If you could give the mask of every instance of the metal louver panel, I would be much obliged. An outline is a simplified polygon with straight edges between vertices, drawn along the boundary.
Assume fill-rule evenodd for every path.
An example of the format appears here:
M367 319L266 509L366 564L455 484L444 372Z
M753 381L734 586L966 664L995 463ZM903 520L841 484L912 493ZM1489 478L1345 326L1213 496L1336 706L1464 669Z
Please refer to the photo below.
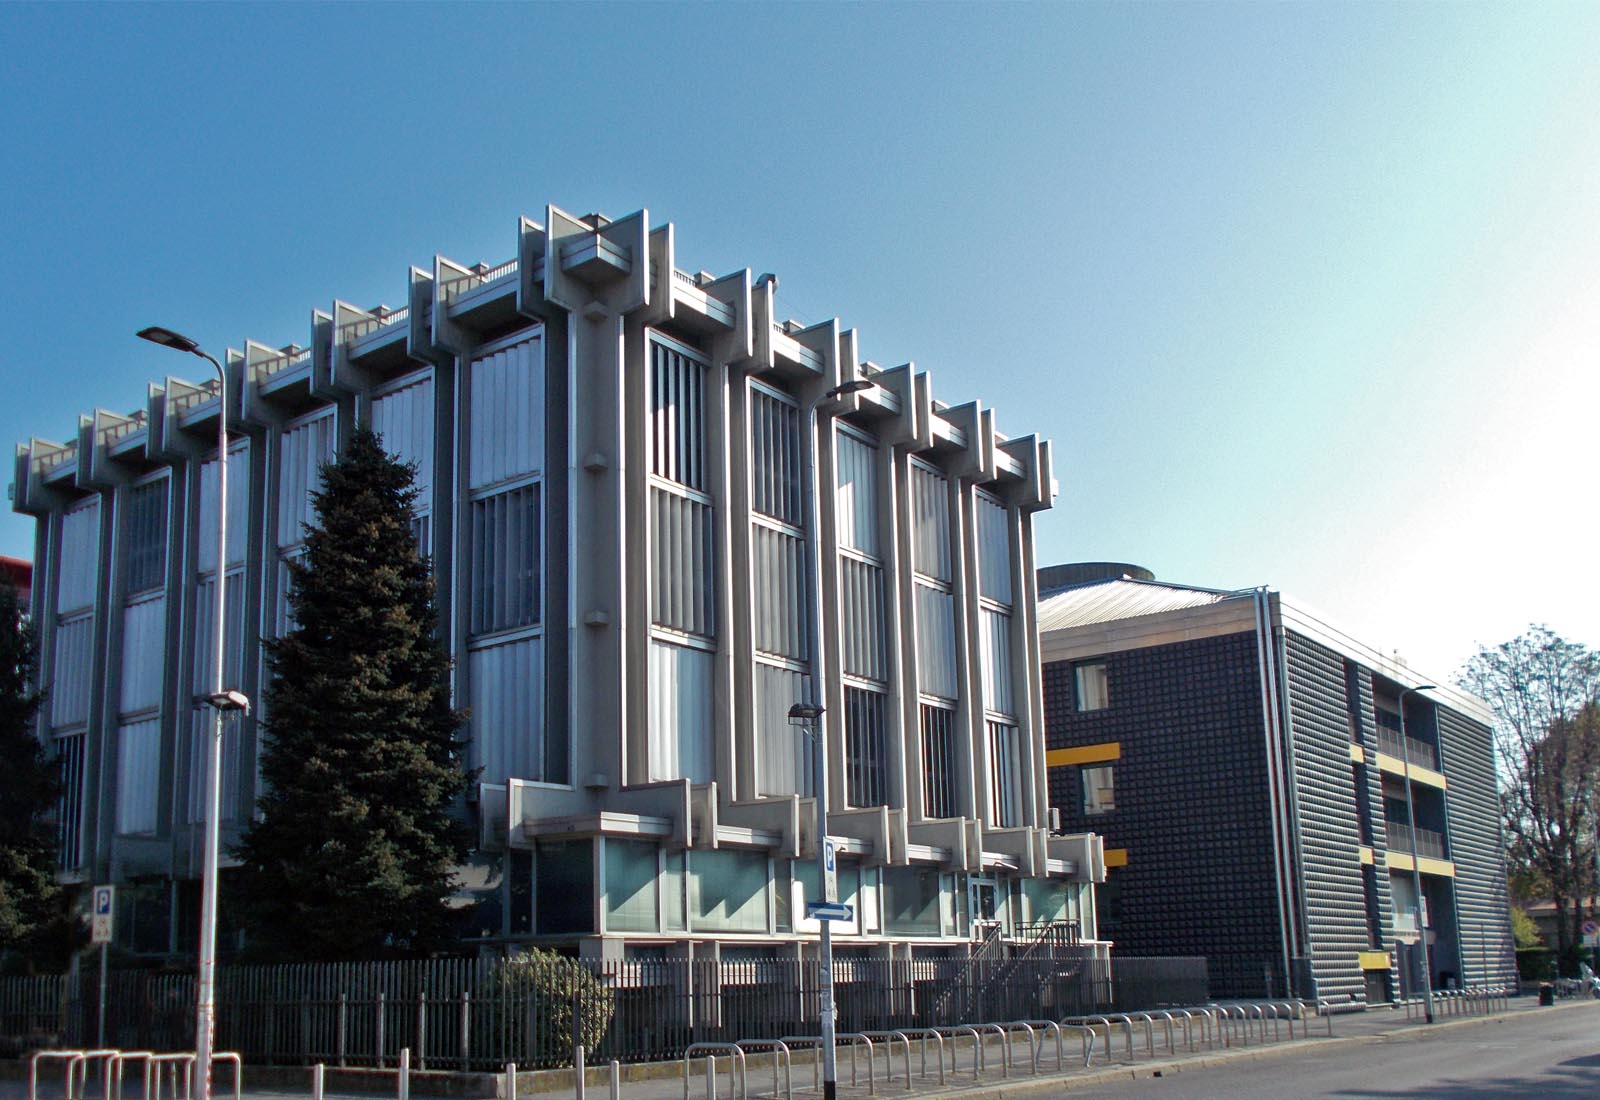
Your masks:
M134 713L159 706L162 698L164 679L164 662L167 651L166 638L166 599L157 595L127 606L122 619L122 659L119 709L123 713Z
M533 625L540 621L540 485L531 483L471 501L470 633L479 634Z
M227 562L229 566L244 562L249 539L250 467L251 454L248 442L230 445L228 460ZM214 457L204 463L201 468L199 512L197 524L197 571L203 573L216 571L217 563L217 522L218 466Z
M886 615L883 570L878 566L843 556L840 560L840 594L843 623L843 670L845 674L881 682L888 681L888 662L886 654Z
M1011 652L1011 616L1007 613L984 608L981 613L983 653L983 678L984 704L987 710L1010 716L1016 713L1014 698L1013 667Z
M885 726L885 697L882 693L847 686L844 693L845 757L847 801L851 807L870 807L887 803L889 762L887 756Z
M913 566L916 572L947 583L952 580L951 542L948 483L944 476L916 462L910 464L910 490L913 537Z
M713 657L709 651L652 640L650 647L649 664L649 717L648 740L649 774L651 781L687 779L697 783L709 782L714 776L713 719Z
M280 548L303 542L305 529L316 517L310 493L321 488L321 466L334 459L334 412L330 410L282 433L279 447L278 502L276 533L277 544ZM230 481L230 496L235 488Z
M793 704L808 699L808 677L802 673L757 662L754 667L759 793L763 795L812 794L812 741L803 730L790 724L787 713Z
M978 492L975 496L976 528L981 596L1007 606L1013 603L1011 576L1011 552L1008 511L1003 503L986 493Z
M804 470L801 460L799 413L794 404L753 386L750 392L751 504L752 511L797 527L802 521L802 486Z
M542 695L543 673L541 638L527 637L473 649L469 652L470 714L469 726L471 766L483 769L479 779L484 782L502 784L508 779L561 782L567 777L546 775Z
M125 571L124 590L130 595L161 587L165 583L168 528L167 520L170 477L163 477L158 480L130 488L124 497L122 521L122 550Z
M710 504L656 486L651 488L653 570L651 591L652 621L657 625L704 637L715 635L714 545L713 514Z
M990 790L990 813L996 827L1011 828L1020 825L1020 789L1021 767L1018 727L1006 723L988 722L987 727L989 750Z
M839 543L841 547L875 557L879 557L878 519L879 515L877 480L878 447L863 441L841 428L836 435L837 500Z
M923 814L929 818L947 818L959 816L957 792L957 753L954 711L925 704L920 707L923 780Z
M68 510L60 520L59 580L56 607L60 615L94 605L98 576L99 546L99 498L93 498Z
M92 662L92 640L95 620L92 613L86 613L76 618L57 622L52 682L49 687L51 726L57 730L85 725L88 717Z
M795 660L806 660L805 618L808 606L805 572L805 546L803 538L757 523L752 525L752 561L754 646L758 651Z
M473 361L470 373L470 408L468 450L469 487L477 488L542 471L545 439L542 336L536 336Z
M416 467L414 484L418 490L418 509L428 511L432 489L434 440L434 384L432 378L424 374L374 398L372 402L371 427L380 436L384 449L401 460Z
M154 717L125 724L118 729L116 828L117 835L134 835L155 833L157 829L157 812L160 778L160 720Z
M955 607L953 594L919 583L914 585L919 688L923 693L949 699L959 698L958 667L956 656Z
M698 361L657 341L651 341L651 471L655 476L695 489L706 489L706 469L704 435L705 390L705 366Z
M208 756L207 751L214 712L208 706L198 706L190 713L189 730L189 794L186 820L189 825L203 824L206 819L206 805ZM222 739L221 822L236 821L242 798L240 783L241 738L237 734L237 719L224 717Z

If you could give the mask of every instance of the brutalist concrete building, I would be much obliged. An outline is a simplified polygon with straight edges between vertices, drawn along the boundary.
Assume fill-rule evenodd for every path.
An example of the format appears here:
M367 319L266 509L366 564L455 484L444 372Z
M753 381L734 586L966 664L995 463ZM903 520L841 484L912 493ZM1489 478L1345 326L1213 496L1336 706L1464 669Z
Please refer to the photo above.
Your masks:
M925 372L860 363L855 335L832 320L803 326L775 314L776 278L738 271L720 278L680 268L671 224L652 227L644 210L619 220L547 210L543 223L521 219L507 263L466 267L442 258L411 270L401 305L313 310L308 346L246 343L226 356L228 407L213 386L167 377L133 413L95 412L61 443L35 439L17 449L13 501L38 521L34 598L50 701L39 732L57 750L68 790L59 815L62 874L83 882L118 882L125 947L152 955L187 951L202 828L200 708L208 677L214 585L225 585L229 685L259 700L265 671L259 641L285 629L286 563L300 553L318 469L359 421L419 471L418 539L433 562L458 706L471 710L469 767L482 771L468 809L480 838L461 899L464 934L488 945L534 939L603 957L712 955L735 946L798 955L817 930L800 906L815 853L809 738L786 717L814 677L823 685L832 812L827 830L842 842L841 893L858 915L835 933L883 953L964 953L975 928L1028 936L1042 921L1070 922L1093 939L1093 884L1104 876L1098 837L1048 831L1031 516L1053 502L1050 444L1031 435L1007 436L978 402L940 403ZM228 720L223 845L255 811L258 727L254 718ZM222 562L216 550L218 416L229 426L229 543ZM820 614L819 652L808 652L806 617ZM821 553L820 592L805 568L811 546Z
M1313 996L1376 1002L1420 988L1423 940L1434 986L1511 983L1515 978L1488 712L1482 702L1448 687L1410 692L1428 680L1266 587L1234 592L1161 583L1136 566L1095 563L1042 570L1039 608L1050 798L1066 827L1104 834L1109 875L1100 897L1100 934L1131 955L1206 955L1215 996Z

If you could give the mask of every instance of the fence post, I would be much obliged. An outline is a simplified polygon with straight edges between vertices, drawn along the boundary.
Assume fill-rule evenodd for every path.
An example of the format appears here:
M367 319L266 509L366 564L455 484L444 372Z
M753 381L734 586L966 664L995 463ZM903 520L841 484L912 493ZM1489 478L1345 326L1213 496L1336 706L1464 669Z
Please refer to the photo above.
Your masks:
M409 1100L410 1088L410 1047L400 1049L399 1056L399 1066L397 1074L397 1100Z
M470 1032L470 991L463 990L461 996L461 1003L459 1024L461 1072L466 1072L469 1068Z
M427 1010L426 989L419 990L417 1007L415 1044L417 1069L421 1071L426 1069L426 1042Z
M384 1068L385 1059L384 1055L385 1041L384 1029L385 1011L385 993L381 991L376 994L376 1015L375 1032L376 1066L380 1069Z
M338 1064L341 1068L347 1065L348 1011L348 993L340 992L338 996L338 1012L336 1038L336 1051Z

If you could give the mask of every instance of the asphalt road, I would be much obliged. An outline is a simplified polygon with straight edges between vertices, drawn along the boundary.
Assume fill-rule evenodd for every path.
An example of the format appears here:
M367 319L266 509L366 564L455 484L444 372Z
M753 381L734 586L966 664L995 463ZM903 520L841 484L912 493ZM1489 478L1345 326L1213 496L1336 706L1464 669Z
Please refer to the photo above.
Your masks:
M1333 1045L1320 1050L1314 1046L1268 1059L1195 1069L1095 1090L1095 1095L1114 1100L1454 1100L1595 1100L1600 1097L1600 1005L1517 1014L1503 1023L1473 1024Z

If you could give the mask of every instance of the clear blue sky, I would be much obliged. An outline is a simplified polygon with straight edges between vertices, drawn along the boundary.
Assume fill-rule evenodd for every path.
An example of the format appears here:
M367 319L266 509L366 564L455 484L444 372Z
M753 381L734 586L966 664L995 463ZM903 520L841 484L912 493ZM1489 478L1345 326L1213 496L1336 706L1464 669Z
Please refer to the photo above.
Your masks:
M306 341L312 307L402 301L408 264L509 259L518 214L542 216L544 204L675 221L683 267L779 273L781 306L804 321L839 315L874 361L931 369L939 398L996 406L1002 430L1054 438L1062 495L1038 525L1039 560L1126 559L1188 584L1279 586L1434 677L1537 620L1585 643L1600 643L1600 584L1595 580L1595 429L1600 400L1600 5L739 5L157 6L66 4L0 7L0 166L2 439L65 438L95 405L123 411L143 405L146 381L204 367L132 339L143 324L167 323L213 347ZM0 516L0 553L31 555L31 520Z

